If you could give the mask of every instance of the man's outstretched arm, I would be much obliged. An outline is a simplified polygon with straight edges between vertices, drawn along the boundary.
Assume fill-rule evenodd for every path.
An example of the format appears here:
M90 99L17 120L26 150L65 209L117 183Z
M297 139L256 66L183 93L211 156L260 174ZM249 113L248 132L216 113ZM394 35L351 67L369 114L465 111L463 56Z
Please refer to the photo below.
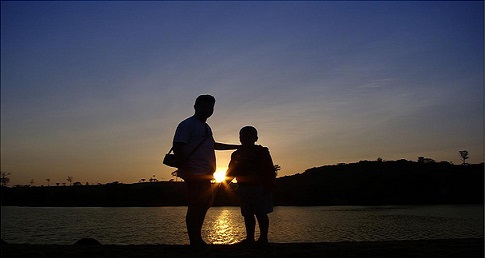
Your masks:
M231 150L238 149L241 145L228 144L215 142L214 148L216 149L214 150Z

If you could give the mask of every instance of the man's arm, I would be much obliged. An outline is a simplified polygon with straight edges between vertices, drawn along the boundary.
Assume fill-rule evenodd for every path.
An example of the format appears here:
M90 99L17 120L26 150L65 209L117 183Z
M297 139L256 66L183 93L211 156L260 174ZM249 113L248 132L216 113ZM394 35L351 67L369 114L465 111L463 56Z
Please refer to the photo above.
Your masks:
M216 149L214 150L231 150L238 149L241 145L228 144L215 142L214 148Z
M183 168L185 164L185 155L183 147L185 146L185 143L178 142L174 142L176 143L173 143L173 152L174 152L177 163L181 165L180 166L179 169Z

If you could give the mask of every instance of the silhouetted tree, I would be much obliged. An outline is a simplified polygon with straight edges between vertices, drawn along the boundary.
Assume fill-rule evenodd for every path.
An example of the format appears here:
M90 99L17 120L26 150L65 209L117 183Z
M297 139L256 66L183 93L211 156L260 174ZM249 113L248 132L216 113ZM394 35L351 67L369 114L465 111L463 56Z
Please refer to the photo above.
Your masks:
M462 150L460 151L459 152L462 159L463 160L462 165L466 165L467 163L466 164L466 159L470 158L468 156L469 154L467 150Z
M69 182L70 186L72 185L73 177L72 176L68 176L66 180Z
M50 184L50 179L46 179L47 183L47 186L51 186L50 185L49 182Z
M278 171L281 170L281 166L277 164L274 165L275 173L278 174Z
M8 177L10 174L10 173L3 171L1 171L1 184L2 186L6 186L10 181L10 178Z

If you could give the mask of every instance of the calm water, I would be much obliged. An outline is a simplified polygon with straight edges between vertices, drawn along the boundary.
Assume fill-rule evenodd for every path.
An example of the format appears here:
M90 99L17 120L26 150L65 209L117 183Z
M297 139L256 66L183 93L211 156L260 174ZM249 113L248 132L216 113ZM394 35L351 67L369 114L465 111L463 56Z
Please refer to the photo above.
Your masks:
M483 237L484 228L483 206L435 206L337 207L275 207L274 212L270 214L270 242L323 242L401 240ZM185 226L185 217L186 207L120 208L42 208L20 207L1 207L1 238L10 243L53 244L71 244L83 237L92 237L104 244L188 244ZM204 226L204 239L208 242L218 244L230 244L242 240L245 236L244 223L238 207L214 207L209 210Z

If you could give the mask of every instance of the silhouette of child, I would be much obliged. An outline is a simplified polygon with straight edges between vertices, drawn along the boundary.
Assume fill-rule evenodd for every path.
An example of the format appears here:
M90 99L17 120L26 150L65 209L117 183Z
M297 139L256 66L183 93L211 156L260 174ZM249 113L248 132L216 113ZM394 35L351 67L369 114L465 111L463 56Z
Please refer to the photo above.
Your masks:
M251 126L245 126L239 131L240 141L242 145L239 149L232 153L227 173L226 184L231 182L236 177L238 187L237 191L241 209L241 213L244 218L246 233L246 239L238 244L251 244L255 243L262 244L267 244L268 240L269 218L267 214L273 211L272 194L276 178L275 168L270 154L268 148L254 144L258 140L257 129ZM260 229L260 238L256 241L254 241L256 218Z

